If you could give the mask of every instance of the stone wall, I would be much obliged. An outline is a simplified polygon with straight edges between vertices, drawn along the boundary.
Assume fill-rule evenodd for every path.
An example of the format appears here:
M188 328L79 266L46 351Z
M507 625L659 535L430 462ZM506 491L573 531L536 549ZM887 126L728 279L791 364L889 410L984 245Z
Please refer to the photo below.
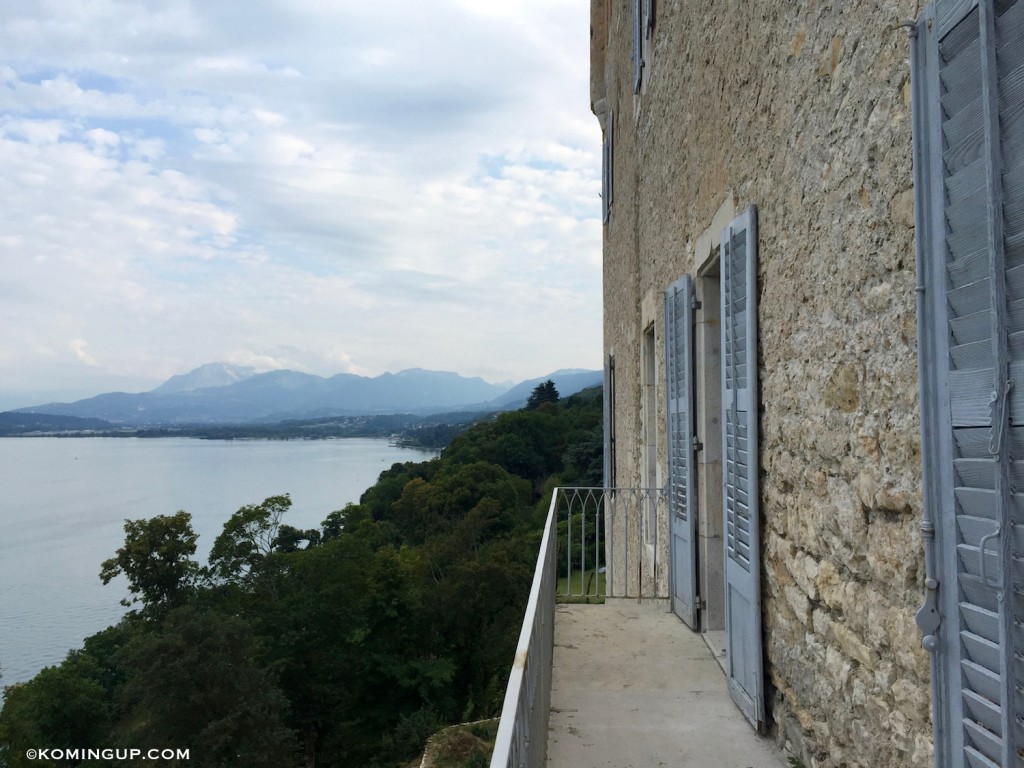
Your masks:
M920 12L917 2L746 0L660 0L641 95L631 93L631 0L593 0L592 99L615 115L614 198L604 246L605 347L616 359L617 482L622 487L642 480L641 341L654 305L659 371L663 371L661 292L684 272L694 273L708 254L707 233L723 210L738 212L756 203L759 223L759 356L763 606L770 717L776 736L811 766L928 766L932 760L928 664L913 618L923 598L923 557L919 533L921 510L908 42L898 24ZM664 447L657 476L664 483Z

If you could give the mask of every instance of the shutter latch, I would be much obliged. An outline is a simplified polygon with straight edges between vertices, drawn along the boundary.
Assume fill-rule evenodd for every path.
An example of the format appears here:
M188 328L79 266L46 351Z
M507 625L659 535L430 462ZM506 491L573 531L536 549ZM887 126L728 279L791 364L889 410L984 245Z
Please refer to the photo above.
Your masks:
M1014 387L1014 379L1007 379L1001 392L999 390L993 391L990 401L990 413L991 433L989 451L990 455L999 455L1007 425L1009 394Z

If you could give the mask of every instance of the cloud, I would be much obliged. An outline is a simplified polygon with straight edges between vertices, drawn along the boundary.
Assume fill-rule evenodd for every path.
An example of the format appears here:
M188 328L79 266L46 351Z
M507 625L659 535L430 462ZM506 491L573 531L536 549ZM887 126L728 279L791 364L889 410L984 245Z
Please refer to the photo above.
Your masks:
M522 0L504 3L293 0L269 3L99 0L84 5L42 0L0 8L0 191L0 246L5 264L0 319L9 332L0 341L0 390L23 392L44 381L87 394L113 380L154 382L211 360L294 368L324 375L344 371L372 374L407 367L442 368L499 379L524 378L567 366L596 366L600 358L599 130L587 107L588 9L585 0Z

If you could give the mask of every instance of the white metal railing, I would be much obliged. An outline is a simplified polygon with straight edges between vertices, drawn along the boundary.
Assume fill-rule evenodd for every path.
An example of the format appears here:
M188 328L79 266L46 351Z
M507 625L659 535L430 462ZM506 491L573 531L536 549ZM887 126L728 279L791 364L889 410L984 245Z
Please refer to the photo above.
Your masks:
M582 598L620 597L629 598L667 598L667 573L663 562L664 532L668 525L667 496L662 488L620 488L568 487L556 489L555 496L559 554L559 598Z
M538 768L545 764L547 734L550 709L556 569L555 511L558 494L556 489L549 509L531 590L502 709L495 745L490 764L491 768Z
M549 508L528 603L505 696L490 768L539 768L545 764L551 688L556 590L559 571L564 563L565 575L561 597L662 597L662 577L658 556L661 530L667 523L667 501L663 489L566 487L555 489Z

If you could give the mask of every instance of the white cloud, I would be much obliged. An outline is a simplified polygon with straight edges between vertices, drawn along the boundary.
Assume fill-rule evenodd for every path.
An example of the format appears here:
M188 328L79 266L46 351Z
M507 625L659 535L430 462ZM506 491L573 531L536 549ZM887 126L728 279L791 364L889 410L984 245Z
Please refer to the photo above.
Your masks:
M522 0L504 3L293 0L287 3L98 0L84 5L45 1L0 9L0 240L5 267L0 287L0 325L13 331L0 340L0 392L58 389L95 393L112 381L153 382L211 360L327 374L344 371L372 374L414 366L455 370L494 379L526 378L565 366L597 366L600 356L599 130L586 105L589 13L585 0Z

